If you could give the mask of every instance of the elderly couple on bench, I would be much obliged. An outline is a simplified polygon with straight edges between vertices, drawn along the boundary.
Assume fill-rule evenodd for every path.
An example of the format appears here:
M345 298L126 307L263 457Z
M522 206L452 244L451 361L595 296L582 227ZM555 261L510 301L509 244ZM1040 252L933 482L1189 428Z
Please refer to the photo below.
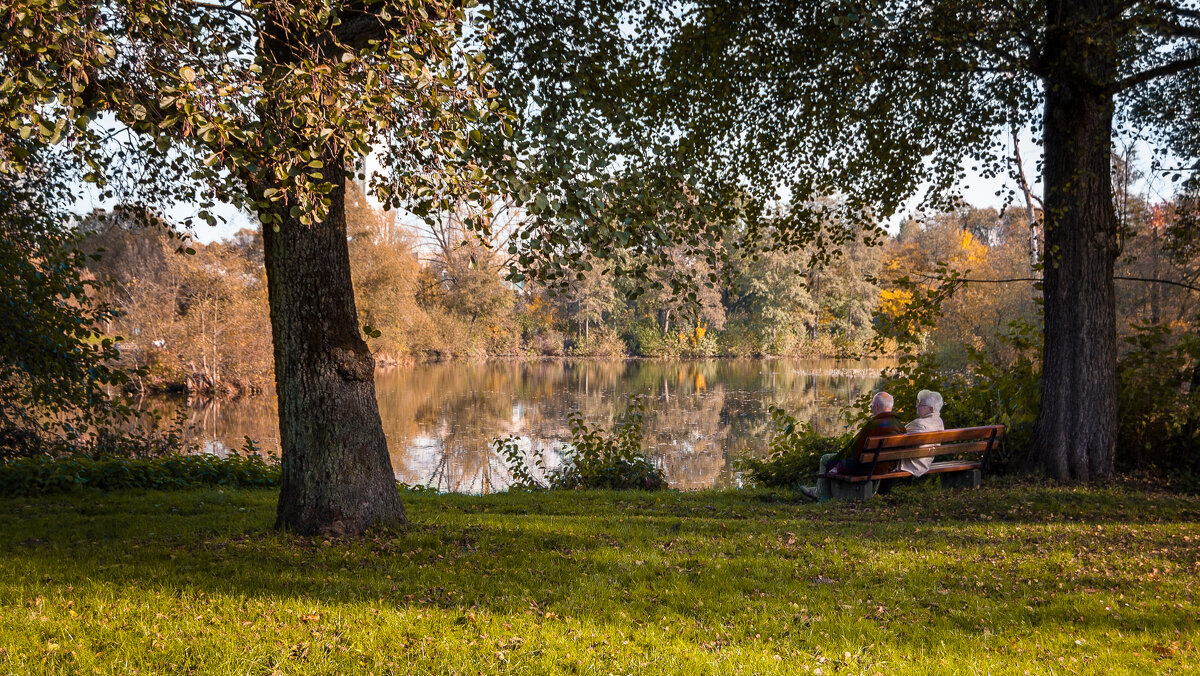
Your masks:
M864 462L864 456L873 438L900 435L944 431L944 425L940 415L943 399L939 393L924 389L917 394L917 418L906 424L901 423L893 411L895 399L885 391L874 395L870 406L873 416L842 452L821 456L817 485L800 487L801 493L814 500L831 498L831 480L837 481L839 477L872 477L882 474L904 472L913 477L920 477L929 472L933 461L933 456L903 458L893 462L878 463L879 447L878 443L870 460ZM888 494L896 478L881 478L874 493Z

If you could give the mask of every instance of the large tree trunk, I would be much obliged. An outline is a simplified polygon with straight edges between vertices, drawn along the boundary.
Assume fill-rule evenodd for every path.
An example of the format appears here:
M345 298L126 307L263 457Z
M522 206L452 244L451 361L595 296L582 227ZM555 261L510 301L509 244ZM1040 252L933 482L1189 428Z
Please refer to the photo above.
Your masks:
M345 172L340 158L325 158L325 178L334 186L328 218L308 226L286 215L277 232L264 226L265 259L273 336L282 464L282 476L276 526L302 534L358 534L373 525L403 523L404 513L386 445L374 389L374 361L358 329L347 243L344 196Z
M1110 173L1113 100L1100 84L1113 81L1115 56L1104 49L1105 36L1090 35L1089 24L1108 6L1103 2L1083 0L1051 0L1047 12L1054 20L1047 37L1048 46L1044 132L1045 163L1044 354L1041 406L1035 426L1030 460L1057 480L1080 482L1108 478L1112 475L1117 429L1117 350L1114 266L1119 247Z

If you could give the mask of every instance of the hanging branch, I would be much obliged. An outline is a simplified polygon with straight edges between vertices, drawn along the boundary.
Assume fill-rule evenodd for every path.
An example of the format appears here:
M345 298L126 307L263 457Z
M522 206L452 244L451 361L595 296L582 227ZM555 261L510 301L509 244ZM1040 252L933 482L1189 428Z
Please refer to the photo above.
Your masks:
M1172 280L1125 276L1113 276L1114 280L1167 284L1187 289L1191 291L1200 292L1200 287L1183 282ZM1040 283L1045 280L1039 278L1029 277L994 279L976 279L959 277L954 279L955 282L974 283L999 283L1032 282ZM940 281L944 278L922 273L916 273L925 280Z

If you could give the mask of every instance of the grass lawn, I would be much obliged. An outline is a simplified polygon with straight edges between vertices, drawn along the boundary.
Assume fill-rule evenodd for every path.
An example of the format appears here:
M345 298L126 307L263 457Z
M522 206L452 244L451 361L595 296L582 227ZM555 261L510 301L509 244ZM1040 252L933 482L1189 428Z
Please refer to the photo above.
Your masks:
M345 542L273 534L274 493L267 490L93 493L0 501L0 674L547 673L613 674L1200 673L1200 500L1117 488L1095 490L995 485L973 492L939 492L917 487L864 504L803 504L788 495L761 492L516 494L484 497L415 495L406 500L413 526L404 532Z

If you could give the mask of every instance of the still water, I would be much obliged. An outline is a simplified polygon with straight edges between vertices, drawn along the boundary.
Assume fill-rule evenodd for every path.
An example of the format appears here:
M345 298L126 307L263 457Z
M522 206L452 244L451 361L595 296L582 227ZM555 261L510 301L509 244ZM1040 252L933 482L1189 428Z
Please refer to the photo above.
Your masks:
M780 406L801 420L810 420L822 434L843 431L842 411L858 397L872 389L885 362L851 362L831 360L714 360L678 362L646 361L560 361L427 364L379 371L376 384L380 410L397 479L411 485L427 485L442 491L477 493L504 490L510 478L503 462L491 448L492 439L516 433L525 452L543 454L548 469L562 462L558 449L570 438L567 416L580 410L587 421L610 429L623 412L630 396L648 395L644 447L674 488L689 490L738 485L737 457L765 455L772 430L768 407ZM195 440L214 453L241 446L246 435L265 451L278 451L278 433L273 395L199 405L158 401L152 408L170 416L171 408L184 406Z

